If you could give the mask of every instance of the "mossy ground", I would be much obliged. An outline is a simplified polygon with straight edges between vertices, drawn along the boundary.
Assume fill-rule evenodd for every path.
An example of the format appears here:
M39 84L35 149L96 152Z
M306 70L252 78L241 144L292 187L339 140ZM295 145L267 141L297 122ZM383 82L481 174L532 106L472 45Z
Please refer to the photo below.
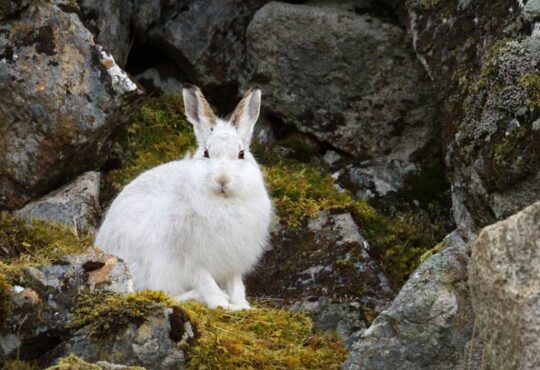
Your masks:
M303 314L259 306L253 310L232 312L221 309L209 309L203 305L193 302L179 304L161 292L143 291L125 296L109 292L89 293L82 295L74 311L73 320L69 325L75 329L85 326L89 328L91 336L97 339L105 339L119 333L132 323L140 324L151 315L163 315L164 307L176 307L184 310L196 326L197 339L192 346L187 347L188 369L337 369L347 356L343 344L336 339L314 332L311 320Z
M9 283L19 283L21 269L30 266L39 266L49 264L63 256L81 252L93 245L93 237L89 234L81 233L62 225L35 220L31 224L25 221L5 212L0 212L0 249L7 253L0 257L0 277L4 277Z
M52 366L47 368L46 370L100 370L104 368L95 364L89 363L81 359L73 354L67 356L58 360L56 364ZM130 366L128 367L124 367L121 369L130 370L144 370L144 367Z

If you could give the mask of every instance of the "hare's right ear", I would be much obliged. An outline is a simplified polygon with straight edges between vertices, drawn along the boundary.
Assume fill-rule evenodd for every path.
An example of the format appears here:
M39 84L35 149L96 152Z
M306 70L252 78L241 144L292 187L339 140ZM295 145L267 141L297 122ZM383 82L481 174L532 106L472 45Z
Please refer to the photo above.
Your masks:
M212 109L199 88L193 85L184 84L183 93L185 112L187 119L193 126L196 137L199 144L204 145L208 136L209 136L213 126L217 123L217 119Z

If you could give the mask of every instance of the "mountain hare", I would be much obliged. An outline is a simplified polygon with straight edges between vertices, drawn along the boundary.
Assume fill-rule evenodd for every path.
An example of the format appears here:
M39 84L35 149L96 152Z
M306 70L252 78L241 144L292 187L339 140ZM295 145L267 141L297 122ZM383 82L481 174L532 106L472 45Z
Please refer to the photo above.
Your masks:
M125 260L128 264L137 290L146 289L163 290L180 300L195 299L211 307L219 306L230 309L249 309L242 276L252 269L260 257L267 242L272 213L272 208L259 167L249 150L253 129L260 112L261 90L254 88L246 93L228 120L217 118L199 88L190 85L182 90L187 119L193 125L198 145L196 152L182 159L164 164L143 173L124 188L110 206L96 238L96 246Z

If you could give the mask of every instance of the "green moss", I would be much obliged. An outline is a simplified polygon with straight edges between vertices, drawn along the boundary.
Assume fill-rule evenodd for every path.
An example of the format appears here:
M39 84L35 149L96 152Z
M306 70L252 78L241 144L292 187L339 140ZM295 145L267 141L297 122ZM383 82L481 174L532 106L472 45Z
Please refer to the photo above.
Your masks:
M501 174L507 173L508 169L515 165L516 159L523 150L522 141L526 133L526 131L522 129L515 129L504 136L500 142L494 146L493 159L493 169L497 174Z
M311 320L305 314L263 307L236 312L221 310L211 310L200 304L189 302L182 306L196 324L199 337L195 345L188 352L188 369L339 369L346 358L347 354L342 344L334 337L329 337L314 332Z
M57 364L46 369L47 370L100 370L102 369L99 365L89 363L79 358L73 354L72 354L60 359Z
M72 329L78 329L84 327L89 328L89 334L92 338L99 339L106 339L122 333L131 323L141 325L148 317L156 315L163 315L163 309L165 306L164 295L150 292L141 292L125 295L104 291L90 293L86 291L80 295L76 306L73 312L72 320L67 324L67 328Z
M426 252L421 256L420 260L422 263L435 254L444 248L444 243L440 242L442 243L439 243L434 247Z
M95 364L89 363L81 359L73 354L67 356L58 360L57 364L46 369L47 370L99 370L104 369L100 366ZM145 368L137 366L128 366L126 367L122 367L122 369L129 370L145 370Z
M120 189L139 174L146 170L163 163L181 158L188 150L194 148L196 142L193 134L191 125L186 121L183 111L183 105L181 96L163 96L158 98L152 98L136 113L126 133L119 142L119 154L122 166L107 173L104 179L101 191L102 197L102 204L108 204L114 195L118 193Z
M520 77L520 84L528 91L530 98L530 103L532 107L536 108L540 108L540 73L533 73L535 74L530 74Z
M5 370L37 370L39 367L32 362L28 362L19 360L11 360L5 362L2 369Z
M36 220L30 223L4 212L0 212L0 247L8 252L8 256L0 258L0 275L10 282L19 282L22 268L30 266L39 266L49 264L61 257L70 254L79 253L93 245L93 235L80 233L65 226Z

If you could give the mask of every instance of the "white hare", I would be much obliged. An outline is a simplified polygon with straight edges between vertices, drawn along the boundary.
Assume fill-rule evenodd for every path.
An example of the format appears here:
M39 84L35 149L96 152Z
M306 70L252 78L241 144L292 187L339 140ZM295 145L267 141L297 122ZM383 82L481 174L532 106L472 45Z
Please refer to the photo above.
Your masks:
M258 165L249 150L253 129L260 112L261 91L257 88L247 91L228 121L216 117L199 89L190 85L182 90L187 120L193 125L198 144L197 152L182 159L161 165L142 174L125 187L113 202L108 211L96 237L96 246L125 260L128 264L137 290L146 289L164 290L179 300L195 299L213 307L219 306L230 309L249 309L242 276L252 269L260 257L267 242L272 213L272 206Z

